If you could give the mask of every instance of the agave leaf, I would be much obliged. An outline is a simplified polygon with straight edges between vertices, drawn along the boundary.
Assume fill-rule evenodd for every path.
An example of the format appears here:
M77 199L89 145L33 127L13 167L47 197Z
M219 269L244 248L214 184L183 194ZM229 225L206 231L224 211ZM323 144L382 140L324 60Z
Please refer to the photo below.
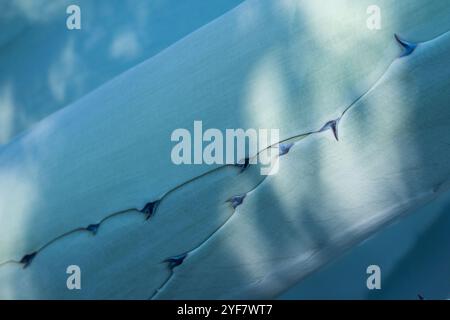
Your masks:
M339 123L340 141L336 141L330 131L313 134L297 143L286 157L280 158L280 170L277 175L270 176L250 195L230 220L201 247L190 254L188 259L175 271L170 281L155 298L207 298L211 296L222 298L241 298L246 297L269 298L275 296L287 287L399 216L435 198L449 187L450 168L448 164L450 127L450 111L447 105L450 92L450 70L447 66L450 52L450 32L439 38L420 45L412 55L396 61L370 92L346 113Z
M157 55L123 74L71 105L47 118L0 150L0 263L1 296L45 298L54 297L156 298L167 297L271 297L404 212L432 199L446 187L448 148L442 147L448 135L448 69L445 58L449 52L448 35L435 38L450 28L448 5L442 0L430 6L423 1L405 3L379 2L389 18L377 34L365 28L365 11L370 1L351 2L322 1L320 9L316 3L290 0L273 2L250 0ZM177 128L191 128L193 121L201 119L210 128L281 128L281 139L312 132L280 158L280 172L263 180L254 178L247 181L234 171L213 190L212 185L223 173L208 165L176 166L170 160L170 133ZM90 288L78 293L68 292L65 286L65 266L81 263ZM436 38L420 45L407 56L398 59L404 50L393 38L395 32L416 43ZM154 217L143 224L141 210L151 203L159 205ZM326 125L348 110L338 124L338 143ZM231 206L227 202L232 196L245 196ZM95 225L96 236L84 230ZM16 263L10 260L26 262L26 268Z

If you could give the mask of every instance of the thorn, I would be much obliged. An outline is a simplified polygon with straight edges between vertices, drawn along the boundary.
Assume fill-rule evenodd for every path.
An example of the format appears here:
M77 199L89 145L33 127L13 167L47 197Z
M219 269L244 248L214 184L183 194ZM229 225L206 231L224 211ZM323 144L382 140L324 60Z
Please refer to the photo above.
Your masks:
M25 255L20 261L20 263L24 264L23 268L25 269L26 268L29 266L37 254L37 252L33 252L33 253Z
M294 144L295 143L287 143L285 144L280 144L279 147L279 156L282 156L288 153L289 153L289 152L291 148Z
M85 229L90 232L94 235L96 235L98 230L100 226L100 224L91 224Z
M238 163L236 166L240 168L241 168L241 173L246 170L249 166L250 162L250 159L249 158L245 158L244 161L244 163Z
M243 201L246 196L245 194L243 195L239 195L231 197L227 202L230 202L232 207L234 209L243 203Z
M417 44L401 39L397 34L394 34L394 36L397 42L404 48L404 52L403 53L400 57L404 57L409 55L416 49L417 45Z
M147 220L155 213L157 208L160 201L158 200L156 201L147 203L144 207L144 208L139 211L143 213L146 215L146 220Z
M176 256L171 257L163 261L169 264L168 265L168 266L171 270L178 266L182 264L184 260L187 256L187 253L183 253L183 254Z
M336 140L337 141L339 141L338 130L338 125L339 119L335 120L332 120L326 123L319 132L321 132L325 131L329 129L331 129Z

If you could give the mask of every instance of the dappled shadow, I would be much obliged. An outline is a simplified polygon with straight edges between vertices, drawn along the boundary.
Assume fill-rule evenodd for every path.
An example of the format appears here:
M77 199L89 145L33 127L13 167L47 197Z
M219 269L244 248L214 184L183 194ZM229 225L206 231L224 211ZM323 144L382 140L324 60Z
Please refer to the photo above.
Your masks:
M240 34L242 26L237 22L235 30L227 30L232 36L232 44L237 44L254 34L260 37L254 44L267 44L252 52L241 52L242 65L235 65L239 79L227 79L225 70L231 67L225 63L237 53L231 51L221 52L224 56L191 56L200 64L204 58L206 63L222 58L224 65L210 63L210 70L203 70L196 65L184 70L186 74L177 74L181 78L189 76L188 71L199 72L217 71L217 75L223 75L223 79L205 79L205 88L193 87L187 103L198 102L203 98L202 90L225 93L226 99L219 94L210 103L218 103L222 106L229 106L227 110L217 110L225 115L230 111L236 114L235 123L223 123L223 130L228 126L267 128L280 128L282 139L298 134L320 129L326 122L332 120L361 93L356 87L355 81L367 82L361 87L369 89L373 83L355 66L353 71L352 61L345 61L350 51L336 52L336 61L328 61L338 47L327 46L326 36L320 33L315 21L304 22L312 13L299 5L280 12L280 6L273 4L253 13L274 22L273 30L269 28L268 34L249 33ZM133 19L133 23L144 22L144 26L129 26L128 16L116 32L95 31L95 19L88 15L83 30L68 37L55 33L55 56L49 56L48 87L43 91L32 87L29 91L38 90L42 102L49 100L48 108L55 110L83 95L111 77L152 54L146 45L157 53L164 45L145 44L142 40L148 27L146 17ZM333 212L323 212L321 205L317 200L319 195L329 203L345 194L345 189L327 193L332 178L319 171L306 187L301 181L290 182L297 191L295 184L301 186L302 193L291 198L292 202L287 204L283 190L272 185L270 176L259 188L265 191L255 195L261 200L252 208L256 214L266 212L264 216L253 220L247 231L258 241L258 251L250 253L275 271L283 264L283 260L269 260L284 250L292 255L303 253L302 249L308 246L317 251L334 248L333 231L326 222L330 216L338 221L337 225L351 224L351 217L333 216ZM362 114L361 122L353 124L357 131L364 132L364 124L388 124L395 128L414 121L419 115L406 113L407 107L418 107L405 104L397 107L405 109L389 119L377 117L374 111ZM396 154L395 150L389 155L393 160L391 164L394 170L412 159L419 168L433 160L430 156L430 149L423 146L429 141L422 141L416 133L417 143L410 154ZM424 172L414 173L415 181L407 174L400 174L376 196L380 198L389 196L401 198L406 194L414 195L417 189L409 183L419 181ZM15 113L18 105L28 105L26 98L17 97L18 84L22 81L9 75L2 98ZM230 247L231 242L215 244L227 252L227 261L249 262L243 247ZM308 153L298 156L317 160L325 165L327 150L320 145L308 147ZM345 68L336 70L329 77L340 83L339 91L327 82L319 80L326 68L334 63L340 66L346 62ZM244 267L229 274L235 282L244 284L254 270ZM3 136L7 138L21 125L13 124L15 116L7 113L9 132ZM383 60L391 55L387 54L377 59L379 76L391 62ZM102 10L113 25L117 22L110 6ZM86 42L80 47L80 37L92 27L90 42ZM362 104L364 108L382 108L383 104ZM299 208L299 221L291 213L293 207ZM406 89L392 88L399 95L407 95ZM304 43L294 37L300 34L308 34ZM33 232L34 222L28 221L28 229L23 233ZM215 44L214 39L207 39L212 43L202 43L199 49ZM212 120L205 119L205 127L216 127ZM230 221L239 225L239 211ZM324 60L317 69L313 67L315 59ZM197 115L207 117L206 110L195 110ZM355 175L357 169L369 164L355 162ZM44 115L49 109L37 110L38 118ZM93 70L100 71L101 77L91 77ZM299 272L290 282L300 279L303 275ZM355 146L350 152L357 155L359 146ZM349 76L341 80L340 70ZM98 46L106 50L92 53ZM36 287L47 285L36 280ZM240 17L235 20L245 24L245 19ZM182 111L183 106L168 106ZM35 79L29 79L31 84L40 83ZM223 228L232 228L232 224L226 223ZM302 240L297 250L295 241ZM393 45L392 53L400 50ZM296 21L295 28L291 26L291 21ZM313 50L314 54L301 51ZM336 251L343 249L336 244ZM180 37L181 31L172 37ZM253 32L261 26L255 25ZM427 101L416 101L419 105ZM167 103L174 101L167 97ZM268 203L271 209L267 215ZM39 190L39 180L35 186ZM243 209L249 199L242 204ZM205 266L193 266L199 269ZM266 275L261 275L261 282Z
M448 214L440 203L448 205L449 199L448 192L440 199L422 208L418 208L414 213L381 230L371 237L321 269L310 275L280 295L278 299L356 299L375 298L381 295L387 296L388 292L391 298L402 298L394 295L396 287L390 284L389 275L403 257L409 252L414 253L416 247L420 244L417 240L418 235L428 233L431 224L435 223L442 215ZM381 283L382 290L369 294L366 284L367 277L366 270L368 266L374 264L380 266L382 272ZM411 289L410 295L413 299L417 298ZM430 264L437 260L433 259L428 260Z

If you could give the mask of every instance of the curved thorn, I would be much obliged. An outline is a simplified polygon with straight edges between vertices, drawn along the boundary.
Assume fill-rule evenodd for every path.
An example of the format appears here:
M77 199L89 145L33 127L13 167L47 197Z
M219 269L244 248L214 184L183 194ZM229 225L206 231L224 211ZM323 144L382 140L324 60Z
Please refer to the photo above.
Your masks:
M150 202L145 205L144 208L140 210L140 212L144 213L146 217L146 221L147 220L155 213L157 208L160 201L158 200L156 201Z
M246 194L242 195L239 195L231 197L227 202L230 202L233 209L235 209L240 205L243 203L244 199L246 196Z
M335 120L332 120L326 123L319 132L322 132L331 129L336 140L339 141L338 129L338 125L339 119Z
M250 163L250 159L248 158L249 157L245 158L243 163L239 163L235 165L240 168L241 168L241 173L247 169L249 167Z
M394 34L394 36L397 42L403 47L404 51L402 55L399 57L404 57L409 55L417 48L417 44L404 40L401 38L396 34Z
M85 229L90 232L94 235L96 235L98 230L100 226L99 222L98 224L91 224Z
M23 265L23 267L24 269L28 267L31 263L37 254L37 252L33 252L33 253L28 254L24 256L23 257L20 261Z
M163 261L167 263L168 263L168 267L172 270L176 267L182 264L184 260L187 256L187 253L183 253L183 254L176 256L170 257L167 259Z
M282 156L288 153L289 153L290 150L294 144L295 143L284 143L279 145L279 156Z

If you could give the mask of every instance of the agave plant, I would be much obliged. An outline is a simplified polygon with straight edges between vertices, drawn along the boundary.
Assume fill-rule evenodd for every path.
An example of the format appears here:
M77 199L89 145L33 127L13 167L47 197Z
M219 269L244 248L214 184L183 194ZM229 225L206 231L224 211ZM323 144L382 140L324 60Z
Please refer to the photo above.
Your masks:
M99 298L157 299L200 298L273 298L398 218L439 197L448 190L450 142L450 67L450 10L447 1L355 1L247 0L218 18L37 123L28 130L0 147L0 298L72 299ZM198 119L208 128L280 128L280 143L273 147L281 150L272 160L280 168L275 175L261 176L259 165L176 165L170 160L172 131L191 126ZM366 8L376 2L383 12L382 29L374 31L366 28ZM75 264L82 272L82 290L68 290L66 269Z

